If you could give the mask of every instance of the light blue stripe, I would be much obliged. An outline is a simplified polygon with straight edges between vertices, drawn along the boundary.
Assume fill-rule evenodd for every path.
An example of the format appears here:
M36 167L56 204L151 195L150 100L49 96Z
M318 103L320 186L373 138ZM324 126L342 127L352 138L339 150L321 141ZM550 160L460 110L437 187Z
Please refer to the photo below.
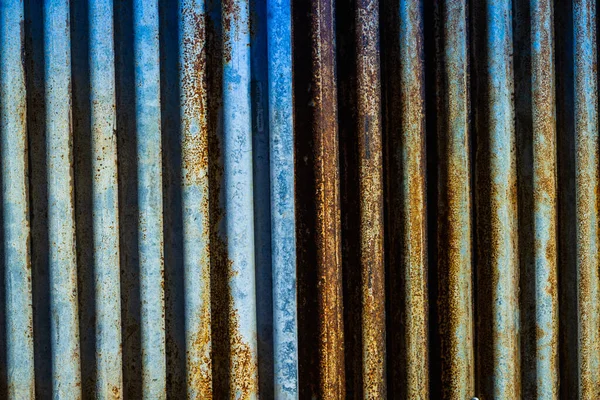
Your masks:
M91 110L93 198L94 263L96 296L96 315L97 397L106 398L122 392L121 312L120 291L117 166L115 90L113 8L111 0L90 0L89 7L90 104Z
M139 221L138 230L140 273L142 388L144 398L153 399L164 399L166 394L165 322L164 318L165 308L163 286L164 263L163 258L162 180L161 144L159 41L159 21L157 0L134 0L133 6L136 114L138 191L139 209Z
M272 244L273 295L274 388L276 399L291 399L298 398L298 351L296 297L296 256L294 185L294 131L293 108L291 11L290 0L267 0L268 70L269 86L270 171L271 175L271 222Z
M54 399L78 398L81 393L78 316L74 208L73 195L71 111L71 76L69 0L46 0L44 4L44 30L46 117L46 144L48 176L48 224L50 245L49 250L50 298L53 387L53 395Z
M515 233L517 229L516 206L511 200L515 192L516 172L513 96L512 53L512 19L511 2L504 0L490 0L487 5L487 24L488 68L490 154L492 221L492 251L491 267L495 271L490 275L497 277L492 287L493 333L494 339L493 346L494 362L493 393L495 398L510 398L514 392L518 377L518 346L519 320L516 239Z
M557 396L558 382L557 348L558 328L558 309L556 301L558 294L553 282L556 278L556 260L549 257L548 249L556 248L556 237L550 234L556 234L556 187L545 188L537 170L549 165L556 168L556 155L553 160L541 159L545 154L535 154L535 147L542 146L555 145L555 130L547 131L545 121L555 125L555 99L554 70L549 71L539 70L543 62L554 66L553 11L551 0L531 0L532 93L540 95L548 92L551 96L543 101L551 104L553 114L547 115L544 103L540 111L533 96L534 162L534 189L537 200L534 206L535 252L536 324L537 328L536 381L537 399L549 399ZM556 169L554 171L543 171L543 175L550 173L556 174ZM549 190L554 191L548 198ZM549 138L554 141L547 144Z
M6 306L6 326L0 329L5 329L8 397L16 399L34 398L34 366L33 341L31 266L29 256L29 244L30 236L28 212L27 145L25 80L22 57L24 12L22 0L7 0L0 3L0 112L2 179L2 197L4 241L4 255Z
M249 8L248 0L234 1L231 7L223 7L223 30L224 50L223 73L223 137L225 205L226 223L224 232L230 266L229 287L231 293L233 313L231 323L237 319L237 327L232 327L233 335L239 335L240 343L231 343L237 348L231 348L231 395L238 399L244 392L248 399L257 398L257 346L254 241L252 154L252 136L250 90L250 41ZM235 15L227 15L227 9Z

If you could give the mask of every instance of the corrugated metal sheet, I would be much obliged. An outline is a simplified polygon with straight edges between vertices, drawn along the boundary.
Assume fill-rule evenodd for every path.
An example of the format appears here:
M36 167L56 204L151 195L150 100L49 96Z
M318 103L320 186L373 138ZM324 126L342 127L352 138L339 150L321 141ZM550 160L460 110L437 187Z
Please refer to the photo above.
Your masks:
M254 398L545 399L600 399L599 128L598 124L597 3L591 0L309 0L0 0L0 398L250 399Z

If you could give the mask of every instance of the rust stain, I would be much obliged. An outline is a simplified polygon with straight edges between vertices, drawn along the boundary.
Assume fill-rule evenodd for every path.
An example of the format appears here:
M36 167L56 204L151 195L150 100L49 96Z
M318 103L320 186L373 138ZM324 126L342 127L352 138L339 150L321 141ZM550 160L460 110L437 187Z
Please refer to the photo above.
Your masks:
M469 111L468 62L460 51L467 48L465 34L467 22L466 7L458 2L452 2L451 6L442 7L438 3L436 30L438 36L437 53L452 54L447 59L438 61L436 90L441 94L437 97L438 193L438 278L439 296L438 301L440 334L442 394L444 398L457 398L469 396L474 393L474 356L472 296L471 249L470 160L463 155L470 153L468 115ZM453 122L461 119L463 123L457 132ZM447 21L444 27L441 21Z
M191 343L196 353L203 356L196 362L191 362L188 351L188 386L195 389L200 399L213 399L212 376L211 341L211 329L210 290L205 290L203 297L203 306L200 315L201 326L199 331L194 333L191 339ZM207 266L203 268L203 277L209 274L209 264L206 263Z
M358 99L357 110L358 114L357 125L359 156L360 220L360 241L362 284L362 330L363 346L362 351L364 359L362 368L363 394L366 398L382 398L386 396L385 366L385 307L384 262L383 185L383 161L381 129L381 111L378 39L379 33L378 2L365 0L358 2L356 11L357 25L356 39L357 51L357 86ZM364 42L364 37L374 38Z
M115 386L112 386L111 389L112 398L116 400L120 399L122 398L121 389Z
M233 276L232 263L229 259L227 246L221 234L221 228L224 223L225 214L221 205L223 186L224 170L220 134L218 130L220 109L222 105L222 61L231 62L231 44L229 40L220 41L220 37L211 21L207 19L208 46L207 53L217 56L208 58L210 74L207 81L208 149L210 155L208 159L209 203L205 211L210 219L210 304L211 308L210 327L212 338L212 394L210 398L250 399L258 394L257 380L258 370L257 360L249 344L245 342L240 332L238 311L233 307L233 299L229 286L229 281ZM238 23L240 8L234 0L225 0L223 4L223 29L228 30ZM200 338L201 344L209 341L206 337ZM220 58L217 54L223 54L225 58Z
M311 4L312 70L313 74L311 91L313 98L315 116L312 130L315 149L316 217L316 230L315 234L317 257L317 300L319 317L318 326L319 337L318 352L320 383L320 396L324 399L343 399L345 395L343 315L342 293L340 197L339 188L339 169L337 127L337 93L335 79L335 53L333 19L333 2L329 0L313 0Z
M183 42L184 62L182 66L182 83L185 96L183 126L183 164L185 173L184 178L184 183L199 185L207 183L205 178L208 170L208 132L207 113L206 42L206 15L197 12L189 5L182 10L183 18L193 25L193 34L184 36ZM200 124L198 132L192 132L191 118L197 118Z
M208 221L210 221L209 156L209 125L207 59L207 16L197 11L189 2L182 10L182 16L185 23L192 27L191 32L183 36L183 64L181 65L182 87L184 95L182 128L183 184L190 186L199 186L202 193L202 201L199 205L205 223L202 228L203 242L209 246L205 255L200 261L198 268L202 285L202 309L195 311L199 314L196 319L200 321L200 326L196 327L190 338L190 347L186 353L188 393L193 393L203 399L213 399L211 344L211 319L210 246L212 245Z
M240 26L240 13L241 11L239 3L235 0L223 0L222 4L223 26L223 54L225 63L230 63L232 59L232 41L237 41L239 37L240 32L235 28ZM235 35L232 35L232 30Z

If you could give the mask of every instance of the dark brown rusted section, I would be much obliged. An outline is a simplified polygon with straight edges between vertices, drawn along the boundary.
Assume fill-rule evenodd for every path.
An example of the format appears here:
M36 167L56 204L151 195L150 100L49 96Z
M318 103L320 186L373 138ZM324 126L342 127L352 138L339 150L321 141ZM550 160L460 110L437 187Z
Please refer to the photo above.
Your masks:
M382 398L386 396L385 371L385 304L383 236L384 232L383 209L383 155L382 151L379 50L379 2L375 0L357 0L355 12L356 27L357 97L357 111L356 128L358 139L358 177L360 197L360 238L361 286L362 350L363 356L361 373L362 373L363 398Z
M317 255L317 275L319 326L319 340L317 344L319 348L320 390L320 399L345 399L344 380L342 277L341 261L339 171L337 127L337 99L335 75L334 4L333 0L313 0L311 10L312 59L313 75L311 92L315 116L312 129L314 140L314 162L316 190L315 194L316 208L316 227L315 236Z
M300 351L300 397L316 397L326 399L345 399L342 287L338 143L334 32L334 8L332 0L313 0L309 6L297 3L295 26L296 33L310 23L310 37L306 36L294 39L297 44L301 41L311 49L303 55L309 57L311 64L304 62L311 76L304 74L295 77L297 104L307 104L308 108L296 112L297 132L302 132L303 125L310 133L308 142L301 143L303 134L297 134L296 145L296 176L299 206L298 211L298 248L303 249L298 256L299 302ZM303 122L307 116L312 123L306 127ZM309 89L306 98L302 93ZM300 57L296 53L295 62ZM311 299L316 295L316 303ZM316 290L311 289L316 283ZM308 346L318 349L313 351Z
M336 39L338 83L341 178L342 253L344 290L344 324L346 383L347 398L384 398L386 394L385 359L385 303L383 243L384 239L383 208L383 150L381 132L381 95L379 67L379 1L360 1L348 0L337 2L336 29Z
M418 2L402 3L399 8L397 2L385 1L382 10L382 49L382 58L384 62L384 120L386 180L386 209L387 254L388 336L387 342L389 395L394 397L417 399L429 398L427 259L426 219L425 99L424 46L422 5Z
M437 219L437 259L439 296L437 305L438 309L441 362L441 383L440 394L449 399L469 398L475 393L472 276L471 187L470 136L469 121L470 117L468 39L468 10L463 1L441 0L436 2L436 41L437 71L436 81L437 121L438 212Z

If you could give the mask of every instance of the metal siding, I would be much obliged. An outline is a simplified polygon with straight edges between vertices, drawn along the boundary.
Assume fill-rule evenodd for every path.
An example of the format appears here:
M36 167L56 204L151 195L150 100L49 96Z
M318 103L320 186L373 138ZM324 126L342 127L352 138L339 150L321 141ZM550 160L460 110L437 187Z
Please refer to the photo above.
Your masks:
M510 0L309 0L0 0L0 239L0 398L146 398L282 398L391 398L424 399L600 398L600 277L598 269L598 147L597 6L593 0Z

